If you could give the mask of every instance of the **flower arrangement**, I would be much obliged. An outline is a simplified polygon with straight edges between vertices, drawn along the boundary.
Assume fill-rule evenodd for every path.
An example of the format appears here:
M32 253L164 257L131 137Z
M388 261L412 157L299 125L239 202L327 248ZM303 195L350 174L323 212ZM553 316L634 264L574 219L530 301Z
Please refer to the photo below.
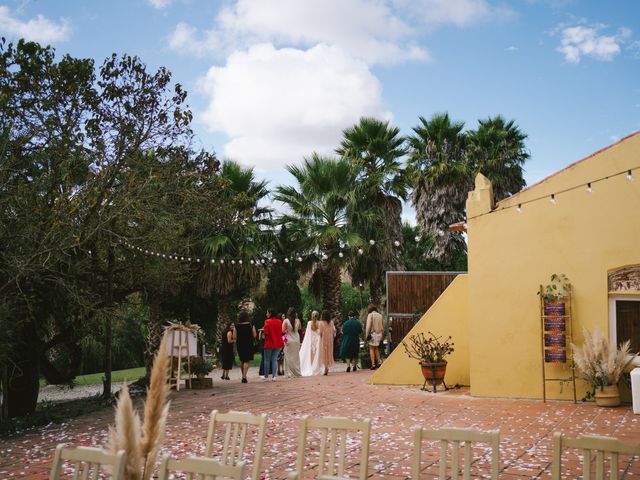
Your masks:
M569 294L570 284L569 280L565 274L559 274L553 273L550 278L550 283L544 286L542 294L542 297L545 303L561 302ZM538 292L539 296L540 292Z
M199 356L193 356L190 360L191 370L191 374L199 378L204 377L210 373L214 368L213 362L209 359L205 359ZM187 371L187 364L185 360L183 363L183 370Z
M583 375L584 379L595 389L617 384L625 370L633 360L633 356L630 356L630 341L626 341L617 348L604 335L600 329L596 328L592 334L584 328L584 344L580 347L572 344L574 362Z
M454 352L454 344L450 335L443 341L441 336L437 336L429 331L427 335L420 333L410 336L408 342L402 342L405 351L409 357L427 363L446 363L445 357Z

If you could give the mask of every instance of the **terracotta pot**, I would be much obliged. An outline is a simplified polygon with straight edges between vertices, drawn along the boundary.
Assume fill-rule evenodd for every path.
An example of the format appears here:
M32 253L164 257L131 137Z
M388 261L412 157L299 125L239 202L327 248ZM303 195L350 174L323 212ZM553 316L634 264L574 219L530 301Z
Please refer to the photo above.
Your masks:
M446 370L447 362L434 363L428 362L420 362L421 369L424 377L430 385L435 386L440 385L443 383Z
M621 404L619 390L617 385L610 385L600 388L596 388L595 395L595 401L597 405L604 407L616 407Z

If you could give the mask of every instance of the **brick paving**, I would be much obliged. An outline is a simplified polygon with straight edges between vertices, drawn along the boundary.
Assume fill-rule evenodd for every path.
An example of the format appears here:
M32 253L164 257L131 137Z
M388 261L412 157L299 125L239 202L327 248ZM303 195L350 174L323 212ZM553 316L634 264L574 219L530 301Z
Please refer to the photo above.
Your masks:
M413 437L411 432L417 425L432 428L447 426L472 428L484 431L498 428L501 432L501 479L549 478L552 449L551 434L556 431L572 436L583 433L615 436L631 443L640 442L640 416L635 416L628 405L610 410L589 404L508 399L483 399L470 397L466 389L435 394L420 391L419 386L378 386L366 384L370 371L358 371L357 373L333 372L328 376L266 382L255 377L247 384L231 381L215 380L213 389L173 392L164 451L180 456L203 454L207 430L208 416L211 410L239 410L268 414L269 421L262 467L264 479L283 478L294 467L299 417L306 414L314 416L341 416L373 419L369 463L369 477L384 479L404 479L410 476ZM62 442L78 445L104 446L107 426L114 420L111 408L60 424L32 430L0 440L0 478L48 478L50 461L55 445ZM438 445L425 443L423 447L423 478L437 478ZM473 478L482 478L488 474L489 452L481 447L473 450L479 459L473 464ZM621 458L621 478L635 478L640 475L638 459ZM567 471L563 478L576 478L581 458L570 452L564 465ZM347 464L357 464L357 452L350 445ZM304 464L314 467L312 458Z

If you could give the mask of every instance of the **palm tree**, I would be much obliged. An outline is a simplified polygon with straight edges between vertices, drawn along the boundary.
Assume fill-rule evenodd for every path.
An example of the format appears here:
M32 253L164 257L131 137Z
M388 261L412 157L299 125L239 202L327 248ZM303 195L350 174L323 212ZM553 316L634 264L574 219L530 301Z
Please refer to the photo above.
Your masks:
M459 250L464 250L466 246L461 233L449 230L449 225L464 220L465 201L469 187L470 169L465 157L465 137L463 133L464 123L452 121L447 113L433 115L429 121L419 116L420 124L413 128L414 134L408 138L410 151L408 164L410 169L413 186L411 201L416 210L417 220L424 234L433 238L434 242L431 252L431 256L442 263L449 264Z
M246 260L258 258L262 252L261 246L265 244L265 238L271 234L264 228L270 225L271 209L259 204L269 193L266 181L257 181L252 168L243 168L236 162L228 160L222 164L221 176L227 182L226 197L237 205L240 215L234 223L218 234L207 238L204 243L205 253L218 259L211 263L205 264L200 272L198 286L201 294L208 295L215 294L218 300L218 313L216 327L216 343L219 344L229 320L229 309L233 298L244 293L260 281L261 276L260 269Z
M506 121L501 115L479 121L478 129L467 133L467 147L466 152L471 171L483 173L492 182L495 200L498 201L520 191L526 184L523 177L523 165L530 155L526 149L524 142L527 137L515 124L514 120Z
M373 304L380 305L385 270L400 268L399 250L394 246L394 241L401 239L401 223L402 203L407 197L408 184L400 158L406 154L405 141L397 127L390 127L388 122L366 117L360 119L359 123L352 127L343 131L343 139L336 153L353 164L357 170L358 180L362 185L365 198L364 204L375 209L373 222L367 221L353 226L366 238L373 239L377 241L366 256L355 256L350 266L352 281L356 284L368 282Z
M358 214L357 203L359 196L356 187L356 171L347 160L327 158L314 153L310 159L305 159L303 166L288 165L287 169L297 182L297 186L278 186L274 199L285 204L289 211L280 218L281 223L287 227L292 239L295 239L300 250L311 253L303 266L313 271L310 282L310 289L321 298L324 309L329 310L333 319L338 322L340 318L340 303L341 270L351 249L362 244L362 238L352 230L353 216ZM343 257L338 256L343 251Z

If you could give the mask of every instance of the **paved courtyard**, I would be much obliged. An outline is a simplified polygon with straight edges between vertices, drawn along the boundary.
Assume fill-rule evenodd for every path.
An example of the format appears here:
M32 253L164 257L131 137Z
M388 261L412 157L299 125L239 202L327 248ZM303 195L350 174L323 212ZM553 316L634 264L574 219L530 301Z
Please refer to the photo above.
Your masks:
M262 469L264 478L283 478L294 467L299 417L303 415L322 416L328 415L372 419L372 427L369 474L372 478L402 479L410 476L413 437L412 430L419 425L432 428L445 426L466 427L481 430L499 429L501 433L501 479L549 478L552 447L551 434L557 430L571 436L583 433L616 436L629 442L640 442L640 416L635 416L628 406L612 409L599 408L594 405L524 400L471 398L466 390L435 394L420 391L419 386L396 387L368 385L369 370L353 373L333 372L328 376L266 382L255 377L247 384L216 379L213 389L173 392L165 451L178 456L203 454L210 410L241 410L256 413L267 413L269 418ZM0 478L47 478L52 453L57 443L100 446L105 444L107 427L113 420L113 409L107 409L58 425L52 425L0 440ZM423 478L437 478L438 445L424 443ZM475 449L479 459L473 466L473 478L486 477L489 457L487 449ZM636 459L622 458L620 468L622 478L635 478L640 475L640 466ZM575 453L567 457L565 478L576 478L580 459ZM357 451L350 444L348 464L357 463ZM313 454L316 449L312 447L306 465L314 473Z

